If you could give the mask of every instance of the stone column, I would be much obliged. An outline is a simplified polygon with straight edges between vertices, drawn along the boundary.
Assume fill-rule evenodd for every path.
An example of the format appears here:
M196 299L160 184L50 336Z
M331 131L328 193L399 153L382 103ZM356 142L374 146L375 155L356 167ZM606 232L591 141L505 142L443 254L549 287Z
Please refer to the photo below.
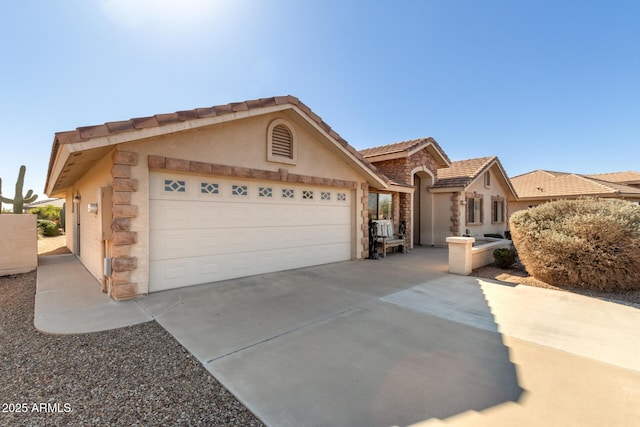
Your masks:
M463 275L469 275L472 271L472 245L475 240L473 237L447 237L446 241L448 245L449 272L454 274Z
M137 165L137 153L121 151L115 151L113 155L112 180L113 193L112 200L113 219L111 224L113 233L112 243L112 264L111 287L110 293L112 298L118 301L132 298L137 295L137 284L130 281L131 272L137 268L137 258L131 256L131 246L137 243L137 233L131 230L131 220L137 216L138 210L136 205L131 204L132 195L137 189L138 185L137 180L131 178L131 167Z

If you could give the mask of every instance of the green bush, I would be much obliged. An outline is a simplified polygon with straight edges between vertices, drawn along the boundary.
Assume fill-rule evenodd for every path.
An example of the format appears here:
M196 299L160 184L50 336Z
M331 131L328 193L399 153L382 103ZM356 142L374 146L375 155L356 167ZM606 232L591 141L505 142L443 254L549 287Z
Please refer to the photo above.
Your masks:
M36 214L38 219L43 219L53 221L60 221L60 213L62 208L51 205L47 205L35 208L31 208L28 212L32 214Z
M510 219L511 234L521 262L532 276L549 284L561 287L566 286L603 290L625 290L640 289L640 206L627 201L607 199L581 199L577 200L564 200L542 204L536 207L514 213Z
M58 224L52 221L48 220L37 220L39 232L44 236L51 237L58 236L60 233Z
M493 254L496 266L500 268L507 269L511 267L516 261L517 257L515 250L506 248L500 248L494 250Z

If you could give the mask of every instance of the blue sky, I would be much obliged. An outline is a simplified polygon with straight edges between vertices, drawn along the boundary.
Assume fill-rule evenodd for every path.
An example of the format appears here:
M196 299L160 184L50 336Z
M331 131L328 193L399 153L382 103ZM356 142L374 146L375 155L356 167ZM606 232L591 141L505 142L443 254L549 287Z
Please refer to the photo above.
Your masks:
M42 197L54 132L117 120L285 94L297 96L357 149L432 135L453 161L497 154L510 177L536 169L596 173L640 169L640 2L634 1L457 0L384 2L380 1L218 0L28 0L6 2L0 15L0 41L3 58L0 68L0 172L5 197L12 197L20 164L27 165L25 190L32 189Z

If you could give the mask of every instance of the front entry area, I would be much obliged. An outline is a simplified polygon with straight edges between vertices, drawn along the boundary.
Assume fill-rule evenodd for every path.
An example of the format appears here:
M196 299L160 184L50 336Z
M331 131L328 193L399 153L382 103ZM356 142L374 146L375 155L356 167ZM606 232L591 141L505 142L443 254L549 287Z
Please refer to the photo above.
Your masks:
M157 172L150 172L150 276L149 291L151 292L271 272L280 271L352 259L355 250L353 245L354 225L353 197L350 190L309 185Z
M413 246L428 245L433 245L434 241L433 226L433 195L429 192L429 188L433 185L433 177L424 171L419 171L413 175L413 184L415 188L413 198L413 210L412 214L413 222Z

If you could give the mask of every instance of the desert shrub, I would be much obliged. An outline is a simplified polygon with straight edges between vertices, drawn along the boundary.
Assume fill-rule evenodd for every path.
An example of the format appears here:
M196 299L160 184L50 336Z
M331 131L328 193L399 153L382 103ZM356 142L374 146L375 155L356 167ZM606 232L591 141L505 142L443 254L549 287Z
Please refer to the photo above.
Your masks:
M51 205L47 205L29 209L29 213L36 214L38 219L43 219L53 221L60 221L60 213L62 208Z
M515 250L507 248L500 248L494 250L493 254L496 266L500 268L507 269L511 267L516 261L517 256Z
M510 218L511 234L521 262L533 277L556 286L567 286L603 290L621 290L640 289L640 206L627 201L606 199L580 199L578 200L564 200L546 203L530 209L516 212Z
M52 237L60 235L58 224L52 221L48 220L38 220L37 223L38 229L40 234L47 237Z

